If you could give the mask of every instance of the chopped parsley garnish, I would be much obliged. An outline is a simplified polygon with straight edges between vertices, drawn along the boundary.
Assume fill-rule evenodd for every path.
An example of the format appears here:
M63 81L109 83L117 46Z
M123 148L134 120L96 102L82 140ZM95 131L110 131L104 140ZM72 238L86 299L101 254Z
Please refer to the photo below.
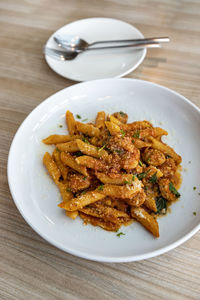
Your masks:
M123 129L119 130L121 131L122 137L123 139L125 135L126 134Z
M180 193L177 191L172 182L170 182L169 185L169 189L177 198L180 197Z
M140 180L146 177L148 173L148 171L138 174L137 175L138 179Z
M76 116L77 119L81 119L81 117L78 113Z
M156 172L149 178L149 182L154 183L156 183L158 178L157 179L157 174L156 176L157 172Z
M139 166L141 166L142 168L143 164L139 159Z
M133 145L135 142L133 139L132 141Z
M130 182L126 180L125 179L124 184L131 184L131 182Z
M193 190L196 190L196 186L195 187L194 185Z
M114 151L120 154L124 151L117 149Z
M140 131L136 131L133 135L134 138L139 138L140 134Z
M134 175L133 174L132 181L134 181L136 176Z
M80 151L78 151L74 153L76 157L83 156L84 154Z
M150 162L151 158L149 157L147 160L147 162Z
M86 180L87 178L87 176L85 176L84 175L83 180Z
M100 148L97 150L99 151L103 150L106 146L106 144L105 144Z
M116 234L117 237L121 237L119 236L124 235L126 234L122 232L118 232L120 233Z
M90 144L90 143L86 137L82 138L82 139L85 143Z
M100 185L100 187L99 185L97 189L100 191L102 191L104 187L104 185Z
M59 150L56 146L56 151L59 152L61 152L60 149Z
M59 125L59 128L62 128L63 126L64 125Z
M170 158L172 157L168 154L167 153L166 158Z
M166 214L167 204L167 203L166 199L161 196L160 196L156 198L156 205L157 209L156 214L157 214L163 211L164 210Z
M68 192L69 192L73 191L69 188L66 188L67 193Z
M195 217L197 213L195 212L193 212L193 214Z
M83 195L88 191L85 190L81 192L81 195Z
M119 112L121 116L125 116L125 113L121 111Z
M84 119L81 121L84 122L88 120L88 118Z

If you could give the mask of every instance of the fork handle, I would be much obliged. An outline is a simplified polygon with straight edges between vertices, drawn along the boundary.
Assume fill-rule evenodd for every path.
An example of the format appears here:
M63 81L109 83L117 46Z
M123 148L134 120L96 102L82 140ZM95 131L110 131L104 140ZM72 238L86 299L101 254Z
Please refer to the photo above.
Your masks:
M161 46L161 44L156 42L153 42L139 43L140 42L132 44L125 45L121 45L100 47L93 47L95 48L91 47L91 48L89 47L84 49L78 50L77 49L74 51L78 52L81 52L91 50L99 50L108 49L123 48L127 48L131 47L136 49L147 48L160 48Z
M104 44L109 43L134 43L141 42L139 43L154 42L168 42L170 41L169 37L149 37L151 38L138 39L134 39L118 40L110 40L102 41L98 41L91 43L90 43L89 47L92 46L99 44L106 43Z

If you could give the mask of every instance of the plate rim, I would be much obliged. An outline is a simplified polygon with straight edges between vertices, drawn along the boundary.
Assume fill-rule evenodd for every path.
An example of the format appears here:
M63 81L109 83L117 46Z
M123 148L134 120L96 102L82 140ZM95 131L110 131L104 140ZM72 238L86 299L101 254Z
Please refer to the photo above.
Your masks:
M182 237L170 244L164 247L139 255L138 255L111 257L90 254L64 246L60 243L50 239L46 233L43 233L41 229L36 228L24 213L20 205L20 201L16 199L12 184L11 174L12 170L12 161L11 161L13 153L13 147L15 146L15 142L22 127L32 115L34 113L44 105L52 100L51 98L62 93L66 90L77 88L76 85L89 85L97 82L108 81L122 81L139 82L144 83L148 85L152 85L166 90L174 94L179 97L185 102L190 105L200 114L200 109L197 105L193 103L188 99L179 93L171 89L153 82L139 79L125 78L109 78L107 79L101 79L83 82L81 82L65 88L51 95L39 104L31 111L20 125L17 130L11 143L8 155L7 168L7 173L8 183L12 198L18 210L24 219L33 230L48 242L52 245L65 252L88 260L113 263L130 262L142 260L157 256L165 253L177 247L185 242L189 239L196 233L200 230L200 221L195 227Z
M140 34L143 39L144 37L144 36L140 30L138 28L131 24L125 21L118 19L114 18L98 17L90 17L92 18L88 18L78 19L76 20L66 24L56 30L48 39L45 44L44 48L46 47L50 39L54 36L56 32L62 29L68 25L81 21L93 20L100 19L112 20L121 22L127 24L133 28ZM126 71L120 74L113 77L111 78L120 78L125 76L129 74L139 67L139 65L143 62L145 58L147 53L147 49L146 48L142 49L144 50L142 56L134 66L130 68ZM62 77L68 79L78 82L93 81L91 80L77 80L76 77L71 76L69 77L65 76L61 74L52 67L53 66L49 64L48 59L46 54L44 52L44 56L45 60L49 67L51 69L57 74ZM102 80L100 79L92 79L95 80ZM101 79L107 79L107 77L103 78Z

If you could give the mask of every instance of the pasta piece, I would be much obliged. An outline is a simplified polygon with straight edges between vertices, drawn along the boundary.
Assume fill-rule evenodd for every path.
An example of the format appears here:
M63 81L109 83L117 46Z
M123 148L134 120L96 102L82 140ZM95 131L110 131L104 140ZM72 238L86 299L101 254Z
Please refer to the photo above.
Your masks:
M141 140L137 138L132 138L132 142L136 148L141 149L146 147L150 147L151 145L151 143L148 143Z
M80 190L82 190L87 189L90 185L91 184L90 177L81 175L82 174L70 174L69 177L69 187L74 193Z
M163 129L158 127L153 127L155 128L148 128L140 131L139 134L139 138L143 139L144 138L151 137L149 136L157 137L161 137L163 135L168 135L168 132L167 131Z
M74 220L75 219L76 219L79 214L79 212L77 211L66 211L66 216L67 216Z
M90 144L88 144L78 139L79 140L76 140L77 145L80 151L85 154L91 156L98 158L103 157L105 158L109 156L108 155L107 151L103 149L103 147L99 149L96 147Z
M76 198L74 198L69 201L65 202L65 201L61 203L58 205L59 207L63 208L68 211L73 211L78 210L83 208L83 207L95 202L104 198L105 196L96 191L90 191L83 194Z
M166 199L171 202L177 200L177 198L180 196L177 196L175 192L174 194L170 189L170 179L166 178L160 179L159 182L159 188L162 196ZM180 195L179 192L178 195Z
M95 158L88 156L81 156L75 159L75 161L76 161L78 165L84 166L92 169L101 171L105 170L106 166L99 160Z
M174 159L177 164L180 164L182 160L180 155L177 154L171 147L166 144L163 143L152 137L148 138L150 139L152 143L151 147L154 149L156 149L162 152L166 155L168 155Z
M143 120L145 121L136 121L132 123L126 124L125 123L122 127L123 129L128 131L139 130L145 129L151 127L153 127L151 123L149 121Z
M95 123L95 126L100 129L104 129L105 127L105 119L106 115L104 111L100 111L102 112L98 112L97 115Z
M77 152L79 149L77 145L76 140L73 140L75 141L71 141L66 143L61 143L56 145L56 148L62 152L64 151L65 152Z
M57 185L59 189L61 195L64 202L68 202L71 198L72 200L73 195L71 191L70 191L68 187L68 183L59 183L61 182L57 183Z
M41 141L44 141L42 142L48 145L55 144L63 143L71 141L77 139L81 138L81 136L79 135L58 135L54 134L56 135L51 135Z
M154 212L158 212L157 211L156 201L154 197L147 195L146 194L146 198L144 202L145 207L146 207L152 211Z
M122 124L119 119L115 118L113 115L110 115L109 118L110 118L110 122L111 122L119 126L123 125Z
M58 167L59 168L64 181L68 180L67 179L68 171L69 170L68 167L65 166L62 162L60 158L60 152L55 149L53 153L53 157Z
M144 202L146 198L146 193L145 195L143 188L142 190L134 194L132 198L128 199L128 198L124 200L129 204L129 205L137 207L141 206Z
M116 112L112 115L122 123L126 124L128 120L128 115L125 113L121 111L120 112Z
M142 185L140 181L135 181L131 184L133 185L127 185L129 184L122 186L116 185L106 184L103 186L99 186L97 189L99 192L107 196L109 196L113 198L116 198L121 197L119 198L124 199L128 198L129 199L133 197L136 192L141 191L141 187Z
M61 160L64 164L65 165L66 165L71 168L84 175L84 176L88 176L87 170L86 167L81 165L77 164L76 160L69 154L64 152L61 152Z
M53 179L56 184L58 184L59 180L61 176L61 172L57 166L51 155L47 152L44 155L43 159L43 163L47 169L50 175Z
M134 207L131 208L131 213L132 217L136 219L139 222L150 232L156 237L159 237L159 229L157 220L152 216L146 212L143 208L139 207L136 208Z
M121 131L119 126L112 122L106 121L105 124L111 135L116 135L120 133Z
M104 173L96 172L95 174L98 179L105 184L111 184L118 185L131 184L133 180L138 180L135 175L129 174L112 174L112 177Z
M107 206L100 205L96 207L85 207L79 210L82 212L88 215L101 218L105 220L110 221L114 223L118 223L120 220L120 218L123 218L123 222L125 219L126 221L130 220L130 219L129 215L124 212L118 210Z
M73 135L75 133L76 129L76 122L72 113L68 110L66 113L66 122L68 130L70 135Z
M99 218L84 214L85 213L80 212L79 214L80 216L83 220L85 224L91 223L90 224L94 225L92 226L98 226L108 231L112 231L116 232L121 226L121 224L117 223L109 222L111 221L106 221L103 219Z
M81 132L86 135L89 136L94 137L92 136L96 136L98 137L100 133L99 129L96 127L90 124L85 124L77 121L76 124L77 131Z

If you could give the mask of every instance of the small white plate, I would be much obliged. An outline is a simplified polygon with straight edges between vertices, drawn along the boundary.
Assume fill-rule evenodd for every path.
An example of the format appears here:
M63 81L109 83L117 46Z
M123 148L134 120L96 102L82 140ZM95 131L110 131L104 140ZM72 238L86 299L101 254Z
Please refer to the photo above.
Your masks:
M135 50L130 48L124 49L114 49L94 51L87 51L77 56L74 60L68 61L58 61L46 55L44 56L48 64L55 72L64 77L78 81L85 81L105 78L122 77L136 69L142 62L146 54L146 49ZM72 35L76 35L84 39L89 43L100 40L132 39L144 38L141 32L131 25L119 20L107 18L91 18L87 19L82 19L66 25L55 32L48 40L46 46L51 48L55 48L59 49L52 37L57 34L62 35L68 34Z
M124 262L144 259L161 254L181 244L193 235L200 227L200 194L199 178L200 162L199 157L200 141L199 137L200 119L200 110L185 98L173 91L152 83L133 79L106 79L77 84L63 90L51 96L37 107L24 121L16 134L11 146L8 162L8 177L10 189L14 200L20 212L33 229L45 239L57 247L72 254L91 260L110 262ZM183 179L182 186L180 190L181 196L180 200L171 206L172 212L162 218L158 219L160 230L160 238L156 239L136 222L120 230L126 234L118 238L115 233L105 231L100 228L89 225L84 227L81 219L72 220L65 216L65 212L56 205L62 201L57 188L47 173L42 163L43 154L47 151L52 151L53 147L44 145L41 140L51 134L66 134L65 113L67 109L93 122L97 112L103 110L108 113L119 111L127 112L129 116L129 121L146 119L152 121L154 125L162 127L170 132L166 140L183 158L183 164ZM194 185L198 188L193 190ZM58 126L62 124L62 129ZM196 216L192 213L196 211Z

